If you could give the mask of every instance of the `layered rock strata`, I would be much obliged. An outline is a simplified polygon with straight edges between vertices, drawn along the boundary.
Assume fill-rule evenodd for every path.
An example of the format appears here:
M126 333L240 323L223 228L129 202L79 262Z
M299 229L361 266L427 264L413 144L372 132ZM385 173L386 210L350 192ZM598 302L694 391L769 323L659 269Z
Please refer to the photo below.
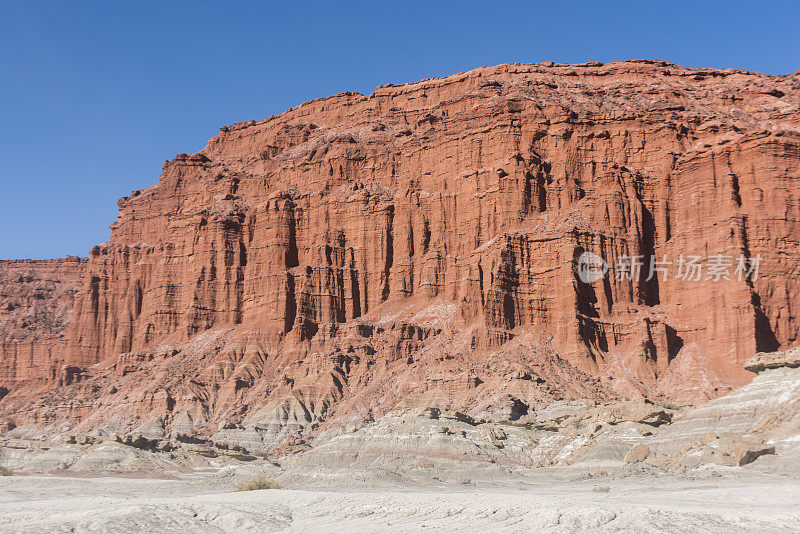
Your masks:
M66 330L70 322L74 300L80 289L87 263L85 258L68 257L63 259L43 260L0 260L0 388L20 382L31 381L69 382L71 371L63 367L71 360L65 352L67 344Z
M798 338L800 202L800 75L770 76L734 70L689 69L663 62L635 61L603 65L509 64L404 85L379 87L369 96L347 93L312 101L267 119L223 127L202 151L165 162L158 184L121 199L109 242L92 248L59 359L80 377L32 398L26 382L43 374L4 374L2 414L17 425L60 423L119 431L211 433L242 429L264 444L294 443L332 419L350 417L366 421L402 404L456 409L472 415L532 412L539 403L564 398L660 397L681 400L713 397L751 379L742 362L753 353L791 346ZM584 251L599 255L612 267L607 276L586 283L577 265ZM697 256L704 269L697 277L676 277L679 263ZM645 260L640 272L619 276L627 257ZM731 262L724 274L714 277L711 263ZM648 277L651 256L663 270Z

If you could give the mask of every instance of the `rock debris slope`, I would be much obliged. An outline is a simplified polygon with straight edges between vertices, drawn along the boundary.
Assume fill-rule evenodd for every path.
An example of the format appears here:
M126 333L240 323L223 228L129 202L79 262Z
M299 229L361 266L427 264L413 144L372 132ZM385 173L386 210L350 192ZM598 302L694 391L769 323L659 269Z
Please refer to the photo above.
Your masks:
M772 76L733 70L690 69L663 62L633 61L603 65L507 64L409 84L380 86L369 96L345 93L308 102L268 119L224 126L202 151L166 161L158 184L121 199L109 242L96 246L77 271L82 279L58 354L36 352L21 372L18 355L26 340L3 344L0 415L8 426L162 435L232 433L261 447L298 446L331 423L369 422L398 407L456 410L471 417L517 419L556 399L649 397L682 401L715 397L751 380L743 362L754 353L790 347L797 342L800 253L800 75ZM733 258L729 278L689 280L676 278L674 270L647 280L648 269L621 280L612 269L629 256L673 260L688 256ZM577 259L589 250L613 266L609 276L586 284L577 274ZM738 258L760 258L758 277L734 276Z

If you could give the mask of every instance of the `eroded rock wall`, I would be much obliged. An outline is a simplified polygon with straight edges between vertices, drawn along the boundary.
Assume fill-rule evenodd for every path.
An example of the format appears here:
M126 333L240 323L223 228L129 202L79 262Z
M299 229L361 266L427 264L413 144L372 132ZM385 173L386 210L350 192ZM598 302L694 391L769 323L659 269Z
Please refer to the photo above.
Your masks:
M85 258L68 257L63 259L43 260L0 260L0 386L8 386L14 383L31 380L61 381L73 371L61 368L68 360L65 351L67 344L65 333L71 318L74 299L81 285L87 262Z
M232 411L269 409L310 422L322 418L329 407L382 402L366 394L376 376L405 385L408 394L427 394L418 374L450 373L448 358L455 358L465 375L434 387L445 404L461 397L465 408L479 409L488 383L500 388L505 376L526 375L538 361L563 362L579 380L595 379L597 388L580 394L695 398L714 395L750 380L741 363L755 352L790 346L798 340L798 237L800 233L800 77L770 76L731 70L688 69L664 62L626 62L604 65L503 65L405 85L380 87L370 96L346 93L309 102L268 119L226 126L202 151L166 162L158 184L119 200L120 211L109 241L92 249L67 336L66 362L82 370L106 359L154 350L157 345L180 348L210 329L230 329L239 349L216 347L214 371L187 368L182 387L192 389L194 420L215 420ZM611 275L589 284L576 277L576 260L584 250L599 254L613 267L627 255L672 260L670 275L647 281L647 265L631 281ZM721 279L677 280L674 272L680 256L717 256L760 258L759 277ZM517 371L499 370L510 354L504 347L516 338L529 348ZM580 393L562 376L549 394L567 396ZM537 398L530 380L516 394ZM162 418L169 427L174 407L168 401ZM353 350L367 367L351 366ZM440 309L438 322L419 318ZM177 385L167 393L181 407Z

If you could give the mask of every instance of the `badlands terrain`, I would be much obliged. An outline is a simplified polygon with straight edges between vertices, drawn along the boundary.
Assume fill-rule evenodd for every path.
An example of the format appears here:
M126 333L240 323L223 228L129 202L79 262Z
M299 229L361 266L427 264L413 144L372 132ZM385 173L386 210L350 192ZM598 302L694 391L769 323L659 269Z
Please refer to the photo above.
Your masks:
M155 184L120 199L108 242L94 246L85 258L0 260L0 465L13 475L0 477L0 531L371 531L400 530L784 531L798 528L800 292L800 75L769 76L740 70L691 69L658 60L600 64L505 64L408 84L379 86L370 96L348 92L304 103L276 116L221 127L202 150L165 161ZM587 252L607 263L609 272L595 279L581 277L580 260ZM258 476L280 489L234 491ZM645 262L641 270L623 270L633 257ZM687 257L702 271L682 273Z
M782 353L760 354L748 363L758 374L751 384L699 407L665 407L641 401L599 404L587 400L557 403L543 408L536 416L514 421L475 421L456 413L400 411L371 424L320 436L309 450L270 459L227 449L213 442L155 441L108 436L69 435L61 440L22 439L9 432L0 441L0 462L18 474L0 478L0 532L444 532L461 531L520 532L647 532L660 531L755 532L787 532L800 530L800 349ZM261 475L281 488L236 492L238 485Z

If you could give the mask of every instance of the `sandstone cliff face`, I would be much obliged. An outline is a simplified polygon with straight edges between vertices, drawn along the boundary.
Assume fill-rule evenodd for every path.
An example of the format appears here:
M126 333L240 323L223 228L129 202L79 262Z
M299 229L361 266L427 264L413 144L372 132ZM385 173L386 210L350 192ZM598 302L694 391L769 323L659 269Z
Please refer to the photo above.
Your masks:
M0 260L0 386L27 380L58 380L62 372L61 363L65 361L66 336L65 331L70 321L74 299L80 288L87 261L83 258L71 257L57 260Z
M685 68L661 62L626 62L604 65L503 65L410 84L380 87L370 96L346 93L309 102L268 119L226 126L201 152L166 162L158 184L121 199L110 241L92 249L73 311L62 361L85 372L88 379L37 398L40 409L30 411L22 376L5 374L10 391L2 410L17 423L79 422L86 425L182 432L230 424L252 429L263 442L279 443L342 414L368 418L401 403L455 407L472 413L533 407L538 400L567 397L658 396L681 399L713 396L750 379L741 364L755 352L790 346L798 339L800 200L800 77ZM677 280L674 273L647 282L647 266L629 281L612 275L588 284L576 276L576 259L586 250L602 256L612 267L627 256L677 260L681 256L761 257L759 277L723 280Z

